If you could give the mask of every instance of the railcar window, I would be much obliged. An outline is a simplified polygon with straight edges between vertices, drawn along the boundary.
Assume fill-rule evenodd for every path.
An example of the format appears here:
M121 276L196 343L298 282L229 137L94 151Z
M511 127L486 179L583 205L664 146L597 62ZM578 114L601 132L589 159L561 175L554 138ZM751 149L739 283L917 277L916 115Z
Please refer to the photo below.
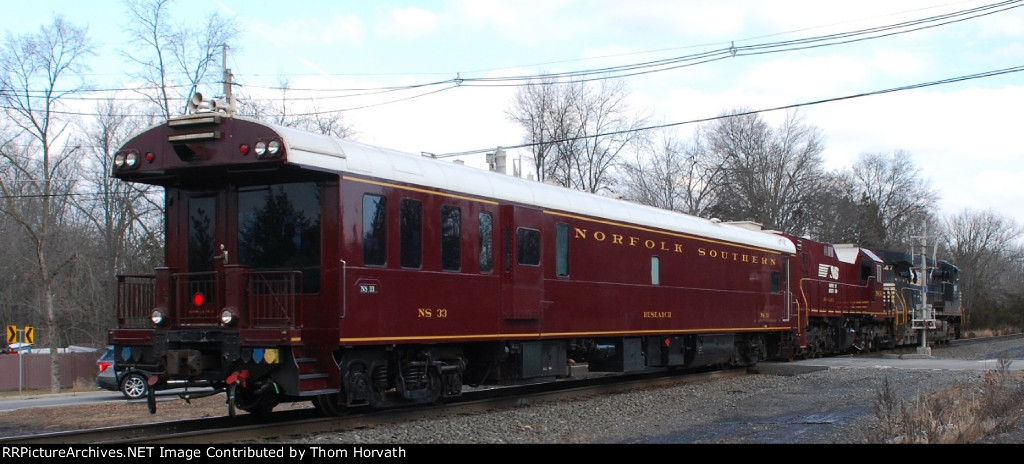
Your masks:
M491 213L486 212L481 212L478 217L479 225L479 265L481 273L491 273L493 270L493 225Z
M255 186L238 188L238 261L254 269L302 271L302 292L307 293L319 292L320 278L321 226L319 186L312 182Z
M540 233L538 229L522 228L518 228L516 238L517 262L521 265L539 265L540 261Z
M411 268L420 268L422 263L422 205L420 201L412 199L402 199L400 205L400 261L402 267Z
M861 277L860 275L862 281L867 281L872 275L872 265L868 263L861 264Z
M660 285L660 258L657 256L651 256L651 284L655 286Z
M461 269L461 208L449 205L443 205L441 211L441 262L443 270L453 271L457 271Z
M363 198L362 224L363 228L363 251L364 265L384 265L386 261L386 241L387 233L386 228L387 224L386 215L386 197L376 195L366 194Z
M187 267L189 273L213 271L214 267L215 243L214 233L216 229L215 198L211 197L194 197L189 200L188 260Z
M770 274L770 278L771 292L774 293L779 293L781 290L781 276L779 271L772 270Z
M569 248L569 240L568 225L564 223L560 223L556 225L556 276L561 277L565 277L569 275L569 264L568 260Z

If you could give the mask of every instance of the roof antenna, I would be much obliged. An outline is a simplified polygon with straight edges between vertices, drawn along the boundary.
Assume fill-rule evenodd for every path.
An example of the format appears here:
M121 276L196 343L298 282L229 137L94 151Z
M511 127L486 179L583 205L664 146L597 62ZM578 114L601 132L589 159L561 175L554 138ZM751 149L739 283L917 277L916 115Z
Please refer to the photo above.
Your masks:
M227 66L227 55L228 45L225 43L222 50L222 60L224 71L224 89L225 103L216 105L217 109L221 110L230 115L234 114L235 102L232 92L232 75L231 71Z

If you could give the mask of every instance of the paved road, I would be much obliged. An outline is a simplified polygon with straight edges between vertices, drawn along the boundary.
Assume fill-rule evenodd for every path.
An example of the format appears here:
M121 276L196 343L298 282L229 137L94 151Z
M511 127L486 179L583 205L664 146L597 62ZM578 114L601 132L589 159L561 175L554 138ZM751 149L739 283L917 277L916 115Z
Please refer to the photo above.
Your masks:
M833 366L873 368L937 369L946 370L970 370L987 371L999 368L999 360L995 359L973 360L933 358L907 355L902 357L896 356L887 356L876 358L862 358L842 357L802 361L798 363L813 366ZM1008 370L1024 370L1024 360L1009 360Z

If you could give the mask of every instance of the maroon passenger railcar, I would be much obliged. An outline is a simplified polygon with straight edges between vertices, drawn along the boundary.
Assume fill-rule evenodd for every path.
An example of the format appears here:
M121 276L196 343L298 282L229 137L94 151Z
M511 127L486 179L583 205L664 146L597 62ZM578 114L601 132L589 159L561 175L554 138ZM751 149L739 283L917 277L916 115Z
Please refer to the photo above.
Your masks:
M119 370L147 371L151 384L170 382L227 393L230 411L266 412L282 401L310 400L326 413L335 414L350 406L432 402L460 394L464 385L534 382L566 377L571 363L587 363L591 370L624 372L658 368L753 364L768 357L798 355L808 340L807 319L829 317L802 272L813 272L789 236L685 215L431 159L268 124L227 114L210 112L173 118L132 138L115 155L114 177L165 188L166 264L151 275L119 276L118 326L110 331ZM857 298L868 298L875 288L868 284ZM871 313L875 303L866 303L862 310ZM150 388L150 411L156 410Z

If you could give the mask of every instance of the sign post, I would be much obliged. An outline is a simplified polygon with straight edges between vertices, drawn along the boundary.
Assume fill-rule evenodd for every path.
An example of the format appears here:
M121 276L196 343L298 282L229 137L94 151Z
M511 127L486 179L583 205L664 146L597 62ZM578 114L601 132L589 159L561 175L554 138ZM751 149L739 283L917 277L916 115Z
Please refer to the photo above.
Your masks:
M19 335L21 335L22 344L16 348L19 356L19 394L22 393L24 386L24 373L23 358L25 350L31 345L34 345L34 326L25 326L23 330L19 330L16 325L7 325L6 336L7 334L7 344L10 345L19 343Z

